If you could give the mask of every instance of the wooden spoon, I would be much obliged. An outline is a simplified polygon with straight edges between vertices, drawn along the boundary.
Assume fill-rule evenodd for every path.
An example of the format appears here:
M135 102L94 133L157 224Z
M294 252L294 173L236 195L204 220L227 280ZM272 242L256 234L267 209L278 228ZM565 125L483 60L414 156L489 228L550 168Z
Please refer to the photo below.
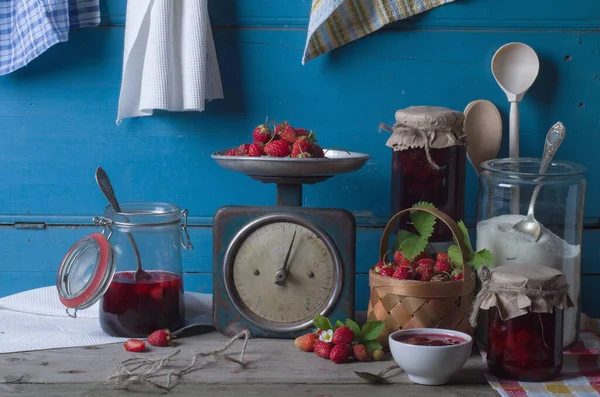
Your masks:
M488 100L476 100L467 105L464 112L465 117L464 124L464 128L468 145L467 148L467 157L477 173L480 173L480 164L485 161L497 158L498 153L500 149L502 138L502 122L500 114L496 106Z

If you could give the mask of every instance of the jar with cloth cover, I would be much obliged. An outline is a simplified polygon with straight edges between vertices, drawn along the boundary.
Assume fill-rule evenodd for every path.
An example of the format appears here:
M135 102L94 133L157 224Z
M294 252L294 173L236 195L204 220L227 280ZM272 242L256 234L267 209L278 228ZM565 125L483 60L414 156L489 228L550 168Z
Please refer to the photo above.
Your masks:
M395 123L392 129L384 125L381 127L393 133L385 144L393 149L391 179L391 213L394 214L419 202L433 203L439 210L447 214L453 219L462 219L464 211L466 156L466 142L463 128L464 120L463 113L442 107L420 106L414 106L398 110L395 114ZM452 236L449 230L438 225L430 241L437 250L444 251L452 241ZM408 227L406 223L401 222L397 228L402 229Z
M487 363L490 374L505 379L536 382L551 380L560 373L563 361L563 314L566 309L573 307L573 302L569 296L566 278L560 271L544 266L534 266L524 267L517 265L505 265L490 269L483 266L478 272L481 283L470 318L471 326L477 325L479 310L489 311L488 334Z

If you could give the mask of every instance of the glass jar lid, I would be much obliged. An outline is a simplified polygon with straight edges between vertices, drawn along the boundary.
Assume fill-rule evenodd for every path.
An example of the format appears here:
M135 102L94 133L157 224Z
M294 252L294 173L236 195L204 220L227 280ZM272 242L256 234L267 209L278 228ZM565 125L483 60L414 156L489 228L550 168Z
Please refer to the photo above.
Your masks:
M105 236L101 233L93 233L78 241L68 250L61 263L58 272L56 282L60 300L67 308L67 314L76 318L76 312L91 306L105 293L115 273L114 249ZM69 313L69 309L74 309L74 314Z

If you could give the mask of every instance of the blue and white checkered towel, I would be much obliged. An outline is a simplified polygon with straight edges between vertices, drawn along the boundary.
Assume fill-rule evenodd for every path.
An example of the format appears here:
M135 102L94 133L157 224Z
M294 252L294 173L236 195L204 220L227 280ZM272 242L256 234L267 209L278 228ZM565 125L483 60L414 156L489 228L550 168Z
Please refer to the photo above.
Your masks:
M0 0L0 75L8 74L26 65L49 48L57 43L67 41L69 36L69 29L99 26L100 16L99 0Z

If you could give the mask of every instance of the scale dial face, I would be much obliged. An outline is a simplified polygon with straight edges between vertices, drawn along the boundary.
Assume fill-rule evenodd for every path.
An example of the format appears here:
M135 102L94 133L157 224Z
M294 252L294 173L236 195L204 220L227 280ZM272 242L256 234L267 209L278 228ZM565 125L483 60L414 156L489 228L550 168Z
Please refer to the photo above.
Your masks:
M312 325L312 321L317 314L326 314L338 298L341 288L342 272L341 259L329 236L316 226L301 219L274 217L268 216L253 222L238 233L230 245L225 258L226 289L239 312L250 321L264 329L277 332L298 330Z

